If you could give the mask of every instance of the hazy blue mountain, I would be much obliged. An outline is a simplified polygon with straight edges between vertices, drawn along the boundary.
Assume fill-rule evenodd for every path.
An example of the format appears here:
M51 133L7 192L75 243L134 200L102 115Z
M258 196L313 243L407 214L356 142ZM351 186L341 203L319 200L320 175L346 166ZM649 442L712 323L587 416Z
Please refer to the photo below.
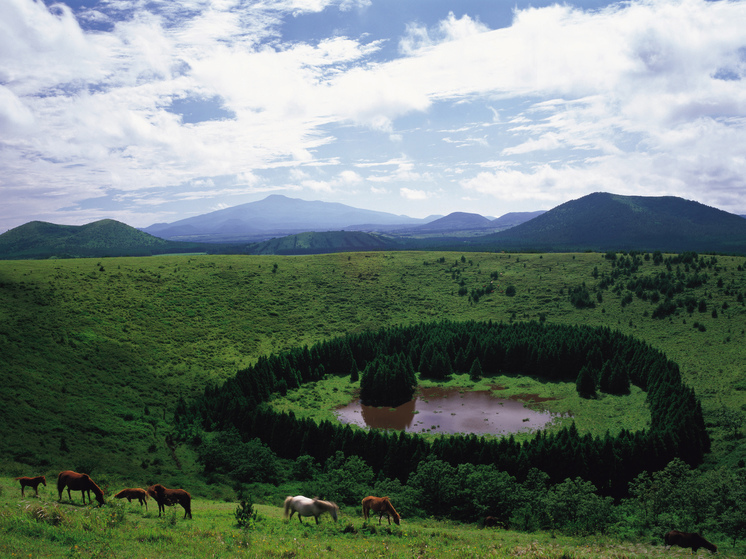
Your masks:
M284 235L314 231L352 230L373 231L424 224L426 221L406 216L355 208L344 204L295 199L280 195L272 195L262 200L232 207L184 219L168 224L156 224L142 230L166 239L218 242L237 242L243 240L261 240Z
M501 229L505 229L519 225L547 212L540 210L542 211L524 212L510 212L491 221L493 226Z
M469 230L490 229L494 228L493 223L491 220L478 214L461 212L454 212L452 213L423 225L416 227L415 231L420 232L431 232L438 231L445 232L452 231Z

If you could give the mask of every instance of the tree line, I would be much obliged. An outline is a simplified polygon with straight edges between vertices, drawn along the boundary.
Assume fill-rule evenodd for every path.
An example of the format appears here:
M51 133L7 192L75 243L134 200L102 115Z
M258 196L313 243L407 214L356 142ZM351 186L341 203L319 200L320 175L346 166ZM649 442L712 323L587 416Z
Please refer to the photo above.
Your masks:
M533 467L545 473L552 484L577 476L593 484L604 496L621 497L627 495L629 483L644 471L659 471L676 457L692 467L700 463L710 447L699 401L692 390L682 383L678 366L648 344L607 328L526 323L460 322L446 321L408 326L397 326L338 338L264 357L220 386L207 386L203 395L192 402L179 401L175 416L175 430L182 439L200 443L200 432L237 430L243 442L258 438L280 458L293 460L305 455L322 464L339 451L346 457L359 456L378 475L405 483L424 459L431 455L455 467L461 464L490 465L522 481ZM406 381L399 384L411 391L415 371L438 378L452 371L471 372L477 362L483 376L517 372L554 381L577 382L581 371L590 371L599 384L604 371L623 371L624 380L646 391L651 417L651 427L634 433L625 429L600 436L579 433L574 424L555 433L539 431L533 439L518 443L512 436L496 438L467 435L445 436L430 440L404 432L386 432L298 418L291 413L279 413L262 404L275 392L283 393L304 383L322 379L327 374L351 376L362 373L361 387L367 374L378 375L390 368ZM605 389L611 390L611 373L607 373ZM210 468L210 455L205 455L206 467Z

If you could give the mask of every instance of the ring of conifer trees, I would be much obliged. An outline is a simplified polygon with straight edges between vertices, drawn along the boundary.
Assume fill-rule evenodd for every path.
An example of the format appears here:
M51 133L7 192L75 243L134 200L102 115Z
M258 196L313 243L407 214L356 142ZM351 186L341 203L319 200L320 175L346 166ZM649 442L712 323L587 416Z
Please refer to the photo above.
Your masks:
M291 459L308 454L321 463L340 450L347 456L358 455L376 472L405 482L423 458L433 453L453 466L461 463L492 464L521 480L533 466L547 473L554 483L579 476L591 482L604 494L620 497L626 495L628 483L644 470L657 472L677 456L693 467L701 462L710 447L700 405L692 389L682 383L678 366L648 344L607 328L526 323L460 322L446 321L353 334L266 357L218 387L207 387L203 395L190 404L180 400L175 415L176 430L184 439L194 427L212 431L236 428L245 440L258 437L280 457ZM361 390L370 402L391 405L411 399L416 371L438 379L453 371L468 372L477 367L484 376L516 372L555 381L577 382L579 392L593 388L620 393L628 391L630 382L647 393L651 427L634 433L627 430L596 437L578 432L574 424L555 433L538 432L533 439L520 443L510 436L495 439L462 434L429 440L415 434L360 429L346 425L295 418L294 414L279 413L262 404L275 392L284 392L328 375L361 375Z

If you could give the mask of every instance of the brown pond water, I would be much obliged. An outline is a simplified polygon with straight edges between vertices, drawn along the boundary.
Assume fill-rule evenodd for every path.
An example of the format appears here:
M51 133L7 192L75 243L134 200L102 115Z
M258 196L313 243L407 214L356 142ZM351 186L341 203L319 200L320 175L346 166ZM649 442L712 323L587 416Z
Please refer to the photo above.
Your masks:
M548 400L528 393L506 398L495 398L490 391L460 391L455 388L446 389L436 388L420 388L414 399L395 408L377 407L362 405L359 399L335 410L340 422L381 429L404 430L408 432L497 434L506 434L543 428L561 415L545 411L533 410L524 406L524 402L532 400L537 403Z

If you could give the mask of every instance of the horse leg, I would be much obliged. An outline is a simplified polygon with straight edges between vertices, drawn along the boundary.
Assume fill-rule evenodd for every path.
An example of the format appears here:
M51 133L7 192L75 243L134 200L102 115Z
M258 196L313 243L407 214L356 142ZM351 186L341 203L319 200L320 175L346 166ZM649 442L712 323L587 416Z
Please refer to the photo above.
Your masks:
M315 515L314 517L317 525L319 524L319 515Z
M25 486L22 484L21 483L22 498L25 498L25 490L24 492Z

